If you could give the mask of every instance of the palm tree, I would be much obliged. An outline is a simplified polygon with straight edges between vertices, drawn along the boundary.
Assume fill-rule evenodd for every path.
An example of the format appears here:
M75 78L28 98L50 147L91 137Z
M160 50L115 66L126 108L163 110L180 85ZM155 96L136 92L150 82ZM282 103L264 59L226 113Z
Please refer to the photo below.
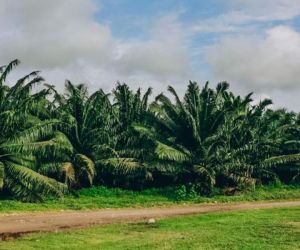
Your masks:
M158 170L165 171L166 166L174 166L169 168L175 176L181 175L185 183L190 182L195 183L199 192L209 194L216 183L216 179L219 175L223 181L223 185L235 185L246 187L255 185L256 181L274 176L274 167L280 164L299 161L299 151L292 154L286 155L280 149L282 145L287 143L287 137L277 131L282 129L279 125L276 130L264 120L266 108L273 102L267 99L262 101L257 106L252 106L251 93L242 98L228 91L229 85L225 82L219 83L215 90L210 89L207 82L202 91L195 82L190 82L182 102L172 87L167 88L175 98L175 105L169 98L162 94L157 97L153 106L154 114L151 125L145 126L135 126L139 132L146 135L153 140L156 146L154 159Z
M220 173L235 182L235 184L243 188L253 186L257 183L272 181L277 178L276 171L277 167L299 162L299 150L289 151L285 150L287 145L294 145L298 140L291 140L287 133L287 129L292 130L296 129L295 125L291 117L282 119L276 117L280 111L274 111L266 109L273 101L266 99L255 105L247 105L247 108L242 112L233 112L225 121L218 133L218 138L224 142L222 161L220 168Z
M112 115L112 107L107 95L101 89L88 97L87 88L84 84L74 85L69 81L65 81L66 92L63 96L55 90L53 86L48 85L48 88L54 93L54 97L51 110L49 116L53 116L61 121L60 131L64 133L72 145L74 150L67 159L61 159L65 180L69 187L79 187L92 185L96 174L95 165L95 160L101 158L106 158L114 150L110 147L111 141L110 135L112 128L111 126L113 122Z
M1 94L0 104L0 190L5 190L11 193L16 197L26 200L41 200L44 196L49 194L61 196L65 189L64 185L37 172L37 166L36 155L47 155L51 151L58 152L62 150L68 150L68 145L62 143L56 138L51 138L56 121L41 121L32 115L31 111L36 105L47 94L44 90L32 95L30 91L33 86L44 80L38 76L38 72L33 72L20 79L11 87L5 84L8 75L15 66L19 64L19 60L15 60L7 65L0 68L0 96Z
M219 84L215 91L209 88L207 82L201 91L198 84L194 82L190 82L186 93L182 102L176 92L171 86L168 89L175 99L175 104L166 96L162 94L157 97L156 101L153 105L153 110L155 114L153 121L153 125L146 127L142 126L136 127L140 132L146 134L153 139L156 145L155 153L156 155L156 166L161 170L166 171L163 166L173 166L168 168L179 173L185 182L192 182L196 184L200 193L210 193L215 183L215 167L219 161L218 156L218 143L214 139L214 135L222 123L226 114L224 111L224 104L223 95L227 90L228 84L224 82ZM155 133L151 127L155 127Z
M141 188L149 180L151 180L151 174L144 159L150 156L149 147L151 147L151 141L147 140L139 135L132 126L136 123L141 123L146 119L146 115L149 111L148 99L151 94L152 90L150 87L142 96L140 88L135 92L130 89L128 85L117 83L116 87L113 91L114 102L113 105L113 111L114 123L111 129L110 137L112 142L113 154L108 159L98 159L97 163L99 171L103 177L102 181L109 185L136 188Z
M61 196L70 188L79 188L99 184L138 189L148 186L186 183L191 183L202 194L211 194L214 187L232 187L242 189L253 187L258 183L268 183L277 179L288 182L297 182L300 178L300 115L283 109L275 110L270 109L271 100L266 99L254 106L251 93L243 97L229 92L229 83L221 82L212 90L207 82L202 88L195 82L190 82L184 97L180 98L174 88L169 85L168 90L175 101L163 94L158 95L153 103L148 103L152 91L150 87L143 95L141 89L134 91L127 85L118 83L110 96L101 89L89 95L85 84L73 85L70 81L66 81L64 94L58 93L53 85L49 85L43 90L32 92L34 86L43 82L43 78L35 71L23 77L13 84L7 84L7 77L13 68L20 63L17 59L7 65L0 67L0 191L26 201L41 200L48 195Z

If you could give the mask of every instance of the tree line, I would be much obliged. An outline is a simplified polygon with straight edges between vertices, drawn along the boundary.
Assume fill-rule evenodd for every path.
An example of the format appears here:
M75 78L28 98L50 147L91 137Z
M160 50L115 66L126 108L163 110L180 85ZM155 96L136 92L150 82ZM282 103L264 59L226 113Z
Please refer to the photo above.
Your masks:
M227 82L221 82L213 89L207 83L201 86L195 82L189 82L185 95L181 99L173 87L168 87L169 95L160 94L150 101L151 87L144 93L139 89L135 91L125 84L117 83L111 93L107 93L100 89L90 95L85 84L75 85L67 80L65 84L65 93L59 93L53 85L46 84L37 71L31 73L12 83L7 83L7 76L20 63L17 59L4 66L0 67L0 192L2 196L9 196L28 201L42 200L50 195L60 197L73 190L94 185L101 185L138 190L149 187L191 185L200 195L211 195L215 187L222 188L227 187L242 190L277 181L288 183L298 183L300 178L300 113L289 112L284 109L274 110L270 108L272 101L266 98L257 104L252 103L251 93L243 97L232 93ZM33 87L39 84L43 87L38 89Z

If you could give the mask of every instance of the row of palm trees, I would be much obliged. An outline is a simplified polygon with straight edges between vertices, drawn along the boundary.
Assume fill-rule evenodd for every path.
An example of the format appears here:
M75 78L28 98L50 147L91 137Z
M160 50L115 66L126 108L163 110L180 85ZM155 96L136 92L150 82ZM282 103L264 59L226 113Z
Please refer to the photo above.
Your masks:
M103 185L135 189L167 185L191 184L199 194L211 195L214 187L232 187L238 189L251 188L258 184L268 183L279 179L286 182L297 182L300 178L300 115L283 109L273 110L268 108L272 102L268 98L253 106L251 93L244 97L234 95L226 82L219 83L215 89L210 88L208 82L201 88L196 82L190 82L183 98L179 97L174 88L169 86L168 90L173 98L163 94L158 95L153 102L148 101L152 91L150 87L143 95L140 89L133 91L125 84L118 83L110 95L101 90L89 95L85 84L74 85L66 80L65 93L59 93L53 85L44 84L42 90L37 91L36 85L44 83L44 79L35 71L23 77L13 84L7 82L7 76L20 61L15 60L0 68L0 193L29 201L41 200L49 196L62 196L71 190L94 185Z

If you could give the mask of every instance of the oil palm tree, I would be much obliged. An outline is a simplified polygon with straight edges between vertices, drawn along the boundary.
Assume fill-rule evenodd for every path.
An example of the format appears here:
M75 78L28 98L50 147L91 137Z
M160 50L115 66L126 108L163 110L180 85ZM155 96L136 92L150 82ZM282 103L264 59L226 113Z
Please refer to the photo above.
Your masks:
M246 187L253 186L257 183L272 181L277 178L276 169L287 164L297 164L300 159L299 150L288 151L287 146L295 145L298 140L291 140L291 136L286 132L293 130L295 135L300 132L295 132L296 124L290 119L281 119L273 117L278 111L273 111L267 108L272 102L266 98L257 105L248 105L246 109L242 112L234 112L229 116L221 127L218 136L224 143L222 161L220 168L220 173L230 178L235 184L244 188Z
M31 112L40 99L43 99L47 93L45 91L41 91L35 94L31 94L31 88L44 80L38 76L38 72L33 72L18 80L14 85L10 86L6 84L7 77L13 68L19 64L19 60L14 60L7 65L0 68L0 94L1 96L0 103L0 189L11 193L16 197L29 201L40 199L49 194L60 196L66 190L64 185L39 173L38 174L36 156L38 155L41 157L52 152L58 154L62 151L68 150L69 146L62 142L59 137L53 137L53 131L56 121L42 121L33 116Z
M99 168L99 172L104 176L103 181L109 185L135 188L139 188L144 185L146 181L151 179L151 174L148 170L145 158L150 156L148 147L151 146L151 141L141 137L133 127L134 124L138 122L142 122L146 119L146 115L149 111L148 99L153 89L149 88L146 91L143 96L140 88L135 92L130 89L128 85L118 83L112 94L114 99L113 108L114 123L111 129L110 137L112 142L111 147L114 149L111 157L104 159L98 159L97 164Z
M61 163L63 167L65 182L71 187L79 187L92 185L96 174L95 165L95 159L104 158L108 157L114 150L110 147L111 141L110 135L113 129L111 126L113 122L112 115L112 107L107 95L101 90L97 91L88 97L87 88L84 84L74 85L69 81L65 82L66 93L62 95L57 92L53 86L48 85L48 87L54 94L50 115L60 120L61 124L59 130L64 133L72 145L74 149L68 160L61 159Z
M165 171L162 166L174 166L169 169L179 172L185 182L194 182L201 193L210 193L215 183L215 167L219 161L218 156L218 143L214 139L214 135L223 121L225 116L223 95L227 90L228 84L224 82L218 85L215 91L209 88L207 82L201 91L198 84L194 82L190 82L184 98L182 102L175 90L170 86L168 89L175 99L175 103L172 103L168 97L162 94L156 97L156 102L152 105L152 109L155 115L152 120L153 124L148 127L142 126L137 126L136 129L152 138L156 145L155 151L156 157L156 166ZM151 127L155 127L155 132Z

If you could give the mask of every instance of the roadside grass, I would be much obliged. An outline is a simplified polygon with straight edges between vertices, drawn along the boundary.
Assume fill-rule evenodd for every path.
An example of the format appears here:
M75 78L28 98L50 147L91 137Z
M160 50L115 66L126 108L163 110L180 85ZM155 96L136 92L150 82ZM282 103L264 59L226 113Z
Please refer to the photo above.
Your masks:
M277 186L263 186L259 187L254 190L245 192L232 196L220 195L216 189L214 197L206 197L198 196L184 189L183 191L182 187L176 188L150 189L138 192L139 191L132 191L115 188L95 187L79 190L76 195L68 195L61 199L49 199L41 203L24 203L19 201L6 199L2 200L0 198L0 213L21 212L69 210L75 210L94 209L107 208L140 207L167 206L179 204L211 203L253 201L276 200L293 200L300 199L300 186L290 186L281 185Z
M300 207L295 207L291 208L254 210L236 212L216 213L212 214L187 216L160 220L153 224L140 223L132 224L117 224L102 226L95 226L90 228L56 233L34 234L18 239L0 243L0 250L8 250L12 249L25 250L42 249L53 250L65 250L69 249L76 250L87 249L91 250L106 249L120 250L129 249L174 249L178 250L185 249L252 249L261 249L265 250L282 249L299 249L300 243Z

